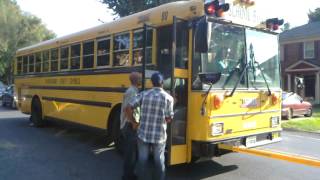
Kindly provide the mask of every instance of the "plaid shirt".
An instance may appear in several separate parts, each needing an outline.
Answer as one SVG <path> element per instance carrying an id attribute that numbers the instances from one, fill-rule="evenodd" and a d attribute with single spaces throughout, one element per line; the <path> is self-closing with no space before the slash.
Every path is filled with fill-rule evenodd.
<path id="1" fill-rule="evenodd" d="M 156 87 L 152 89 L 142 93 L 134 98 L 129 104 L 134 108 L 140 106 L 140 122 L 138 132 L 138 137 L 143 141 L 147 143 L 162 143 L 166 142 L 167 136 L 166 132 L 167 126 L 165 118 L 173 118 L 173 98 L 161 88 Z"/>

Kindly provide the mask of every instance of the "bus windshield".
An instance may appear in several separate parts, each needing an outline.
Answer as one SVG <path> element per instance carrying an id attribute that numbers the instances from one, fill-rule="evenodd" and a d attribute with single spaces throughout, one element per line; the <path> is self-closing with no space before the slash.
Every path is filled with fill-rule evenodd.
<path id="1" fill-rule="evenodd" d="M 237 88 L 266 88 L 266 81 L 270 88 L 280 87 L 277 36 L 237 26 L 233 26 L 226 24 L 221 24 L 213 22 L 208 22 L 208 53 L 200 53 L 196 52 L 193 61 L 193 89 L 208 89 L 210 85 L 202 84 L 199 80 L 198 73 L 221 73 L 221 77 L 219 81 L 211 86 L 214 89 L 229 89 L 234 87 L 245 67 L 247 67 L 246 73 L 237 86 Z M 262 75 L 263 74 L 266 80 L 265 82 Z"/>

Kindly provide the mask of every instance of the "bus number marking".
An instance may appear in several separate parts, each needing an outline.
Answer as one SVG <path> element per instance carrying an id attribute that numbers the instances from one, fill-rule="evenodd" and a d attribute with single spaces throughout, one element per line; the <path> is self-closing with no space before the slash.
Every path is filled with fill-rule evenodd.
<path id="1" fill-rule="evenodd" d="M 168 11 L 164 11 L 163 10 L 162 15 L 161 21 L 167 21 L 168 15 Z"/>

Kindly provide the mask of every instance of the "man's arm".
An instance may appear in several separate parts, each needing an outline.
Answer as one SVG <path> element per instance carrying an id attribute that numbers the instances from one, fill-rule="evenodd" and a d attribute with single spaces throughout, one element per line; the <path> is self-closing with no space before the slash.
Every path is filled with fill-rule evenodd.
<path id="1" fill-rule="evenodd" d="M 134 129 L 137 129 L 138 125 L 138 124 L 135 119 L 133 115 L 133 110 L 135 110 L 131 107 L 130 103 L 125 109 L 126 117 L 132 125 Z"/>
<path id="2" fill-rule="evenodd" d="M 171 99 L 170 97 L 167 101 L 166 112 L 165 120 L 168 124 L 169 123 L 172 121 L 174 114 L 173 107 L 174 101 L 172 97 L 170 95 Z"/>

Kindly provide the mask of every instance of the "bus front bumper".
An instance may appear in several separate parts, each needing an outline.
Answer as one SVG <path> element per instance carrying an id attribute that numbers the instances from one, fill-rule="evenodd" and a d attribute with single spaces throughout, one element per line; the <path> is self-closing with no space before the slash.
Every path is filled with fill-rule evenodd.
<path id="1" fill-rule="evenodd" d="M 230 152 L 223 149 L 219 149 L 219 144 L 225 144 L 231 146 L 235 146 L 240 147 L 242 146 L 248 148 L 260 146 L 273 143 L 278 142 L 282 140 L 281 135 L 281 131 L 276 131 L 272 132 L 257 134 L 245 136 L 226 139 L 215 141 L 192 141 L 192 156 L 197 157 L 210 157 L 219 156 L 224 154 Z"/>

